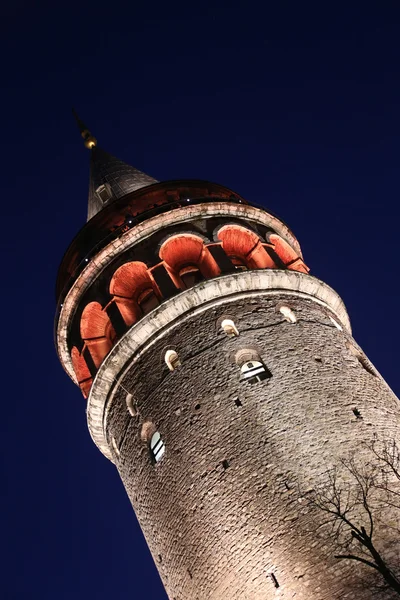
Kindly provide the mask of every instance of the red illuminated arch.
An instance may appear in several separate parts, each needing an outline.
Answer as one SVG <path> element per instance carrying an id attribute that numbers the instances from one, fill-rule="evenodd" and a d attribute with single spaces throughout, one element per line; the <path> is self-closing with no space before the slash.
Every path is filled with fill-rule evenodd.
<path id="1" fill-rule="evenodd" d="M 88 396 L 90 388 L 92 384 L 92 378 L 90 372 L 84 359 L 77 348 L 73 346 L 71 353 L 71 359 L 75 374 L 79 385 L 86 399 L 87 395 Z"/>
<path id="2" fill-rule="evenodd" d="M 285 240 L 282 239 L 279 235 L 275 234 L 271 234 L 269 240 L 273 245 L 275 251 L 287 269 L 299 271 L 303 272 L 308 273 L 309 270 L 302 260 Z"/>
<path id="3" fill-rule="evenodd" d="M 136 322 L 142 314 L 148 312 L 158 304 L 161 296 L 159 289 L 147 267 L 144 263 L 137 261 L 132 261 L 123 265 L 116 270 L 111 280 L 109 289 L 118 308 L 126 324 L 129 326 Z"/>
<path id="4" fill-rule="evenodd" d="M 196 282 L 196 273 L 202 278 L 210 278 L 215 277 L 221 273 L 220 269 L 211 254 L 209 250 L 205 247 L 203 239 L 193 234 L 179 234 L 168 238 L 162 245 L 159 252 L 160 258 L 163 260 L 176 284 L 180 287 L 190 287 L 189 281 Z"/>
<path id="5" fill-rule="evenodd" d="M 233 224 L 229 224 L 222 227 L 218 232 L 218 237 L 222 242 L 222 246 L 227 255 L 231 258 L 232 262 L 238 266 L 245 265 L 248 269 L 267 268 L 276 268 L 276 265 L 263 246 L 258 236 L 253 232 L 241 226 Z"/>
<path id="6" fill-rule="evenodd" d="M 155 283 L 151 276 L 145 263 L 137 261 L 133 261 L 124 264 L 115 271 L 110 283 L 110 294 L 131 299 L 137 297 L 145 288 L 156 288 Z"/>
<path id="7" fill-rule="evenodd" d="M 89 350 L 95 365 L 98 368 L 104 358 L 112 348 L 116 335 L 107 314 L 98 302 L 90 302 L 84 309 L 81 317 L 80 328 L 81 336 Z"/>

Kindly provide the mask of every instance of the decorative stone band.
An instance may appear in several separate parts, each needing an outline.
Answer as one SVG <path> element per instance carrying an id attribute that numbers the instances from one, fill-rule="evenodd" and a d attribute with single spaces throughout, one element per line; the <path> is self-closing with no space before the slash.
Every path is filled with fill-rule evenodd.
<path id="1" fill-rule="evenodd" d="M 336 292 L 325 283 L 309 275 L 292 270 L 266 270 L 244 271 L 204 281 L 191 288 L 167 300 L 131 327 L 112 349 L 100 366 L 89 394 L 87 412 L 89 431 L 94 442 L 106 457 L 113 460 L 106 438 L 106 427 L 107 409 L 118 386 L 118 380 L 122 379 L 126 371 L 139 356 L 153 345 L 157 339 L 164 336 L 175 327 L 180 327 L 183 321 L 215 306 L 249 297 L 287 293 L 302 298 L 307 298 L 327 308 L 334 314 L 345 329 L 351 334 L 351 327 L 348 315 L 343 302 Z"/>
<path id="2" fill-rule="evenodd" d="M 77 383 L 67 343 L 67 335 L 77 306 L 82 295 L 99 275 L 106 265 L 119 254 L 134 246 L 139 242 L 147 238 L 157 231 L 165 227 L 189 221 L 198 218 L 205 218 L 215 216 L 243 218 L 272 228 L 285 240 L 286 240 L 302 259 L 301 249 L 298 242 L 287 226 L 275 217 L 260 209 L 251 206 L 224 202 L 210 202 L 172 210 L 147 220 L 130 230 L 104 248 L 94 257 L 90 259 L 87 266 L 81 273 L 67 294 L 60 311 L 57 327 L 57 348 L 60 360 L 64 368 L 73 381 Z"/>

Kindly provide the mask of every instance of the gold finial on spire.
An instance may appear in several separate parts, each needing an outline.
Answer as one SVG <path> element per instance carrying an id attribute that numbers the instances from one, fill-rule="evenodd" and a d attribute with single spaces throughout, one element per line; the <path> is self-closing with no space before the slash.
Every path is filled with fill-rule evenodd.
<path id="1" fill-rule="evenodd" d="M 90 149 L 94 148 L 97 144 L 97 139 L 92 135 L 90 131 L 85 125 L 79 118 L 75 110 L 73 108 L 72 110 L 73 114 L 75 118 L 82 137 L 84 141 L 86 148 Z"/>

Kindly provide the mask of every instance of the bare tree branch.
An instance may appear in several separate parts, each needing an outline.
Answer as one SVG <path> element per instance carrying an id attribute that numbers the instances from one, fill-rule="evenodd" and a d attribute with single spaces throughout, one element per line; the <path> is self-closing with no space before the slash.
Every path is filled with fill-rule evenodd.
<path id="1" fill-rule="evenodd" d="M 337 559 L 349 559 L 357 561 L 362 563 L 375 569 L 379 571 L 379 569 L 377 565 L 361 557 L 355 555 L 349 554 L 347 555 L 335 555 L 336 560 Z"/>
<path id="2" fill-rule="evenodd" d="M 361 460 L 355 453 L 349 458 L 341 460 L 338 465 L 327 472 L 325 484 L 314 490 L 308 502 L 327 515 L 332 528 L 330 536 L 341 552 L 334 556 L 339 560 L 352 560 L 360 563 L 380 574 L 385 584 L 384 588 L 394 590 L 400 597 L 400 568 L 389 565 L 388 558 L 384 556 L 376 545 L 375 536 L 380 547 L 385 539 L 385 552 L 392 545 L 399 545 L 400 527 L 400 507 L 397 502 L 400 497 L 400 450 L 395 440 L 381 444 L 376 438 L 372 443 L 363 445 L 364 454 L 369 452 L 372 461 Z M 391 542 L 386 539 L 388 531 L 395 536 Z M 393 510 L 397 516 L 398 525 L 394 524 Z M 390 519 L 385 518 L 388 514 Z"/>

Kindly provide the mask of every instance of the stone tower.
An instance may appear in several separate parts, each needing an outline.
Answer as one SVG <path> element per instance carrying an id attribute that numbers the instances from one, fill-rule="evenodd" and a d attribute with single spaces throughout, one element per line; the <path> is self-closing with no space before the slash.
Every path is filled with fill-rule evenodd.
<path id="1" fill-rule="evenodd" d="M 273 598 L 319 600 L 370 598 L 371 569 L 353 561 L 337 561 L 323 526 L 324 515 L 305 498 L 344 457 L 363 456 L 363 443 L 377 439 L 398 439 L 400 420 L 398 400 L 351 336 L 350 322 L 343 302 L 332 288 L 309 274 L 296 237 L 279 218 L 221 185 L 195 180 L 159 182 L 100 149 L 90 131 L 78 120 L 82 135 L 91 153 L 88 221 L 75 238 L 62 260 L 57 283 L 56 339 L 60 362 L 87 399 L 88 428 L 97 447 L 117 467 L 171 600 L 268 600 Z M 390 546 L 390 540 L 383 536 L 379 543 Z"/>

